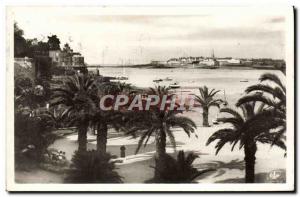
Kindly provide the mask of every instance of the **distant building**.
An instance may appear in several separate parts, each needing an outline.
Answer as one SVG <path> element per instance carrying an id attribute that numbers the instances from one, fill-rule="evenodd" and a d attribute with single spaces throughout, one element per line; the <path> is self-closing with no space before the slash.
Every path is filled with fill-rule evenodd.
<path id="1" fill-rule="evenodd" d="M 217 59 L 217 62 L 218 60 L 220 66 L 228 66 L 241 65 L 241 60 L 232 58 L 223 58 L 221 59 Z"/>
<path id="2" fill-rule="evenodd" d="M 206 59 L 199 61 L 200 66 L 201 65 L 212 66 L 216 65 L 216 61 L 214 59 L 208 58 L 210 59 Z"/>
<path id="3" fill-rule="evenodd" d="M 151 64 L 154 65 L 163 65 L 167 63 L 168 62 L 162 61 L 153 60 L 152 62 L 151 60 Z"/>
<path id="4" fill-rule="evenodd" d="M 253 61 L 251 60 L 246 60 L 248 59 L 244 60 L 241 60 L 241 64 L 247 66 L 252 66 L 253 65 Z"/>
<path id="5" fill-rule="evenodd" d="M 175 58 L 172 58 L 168 60 L 167 63 L 168 64 L 180 64 L 180 63 L 179 59 Z"/>
<path id="6" fill-rule="evenodd" d="M 76 53 L 74 53 L 72 57 L 72 66 L 84 66 L 84 57 L 80 55 L 82 54 L 79 53 L 74 54 Z"/>
<path id="7" fill-rule="evenodd" d="M 71 49 L 65 49 L 63 50 L 50 50 L 49 52 L 49 56 L 54 64 L 58 66 L 68 67 L 73 66 L 84 66 L 84 58 L 81 54 L 77 52 L 73 52 L 73 50 Z"/>
<path id="8" fill-rule="evenodd" d="M 49 50 L 49 56 L 51 59 L 53 63 L 57 63 L 58 64 L 62 62 L 63 55 L 61 50 Z"/>

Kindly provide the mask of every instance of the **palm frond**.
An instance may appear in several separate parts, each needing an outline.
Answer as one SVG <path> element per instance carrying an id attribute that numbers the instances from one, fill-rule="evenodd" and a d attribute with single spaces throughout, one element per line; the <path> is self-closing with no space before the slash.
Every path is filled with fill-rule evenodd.
<path id="1" fill-rule="evenodd" d="M 261 94 L 250 94 L 252 95 L 247 95 L 239 99 L 237 103 L 236 104 L 237 108 L 238 107 L 246 103 L 253 102 L 261 102 L 266 104 L 270 106 L 276 106 L 276 102 L 275 104 L 272 100 Z"/>
<path id="2" fill-rule="evenodd" d="M 256 91 L 266 92 L 267 93 L 279 99 L 280 99 L 280 100 L 285 98 L 285 94 L 282 90 L 277 87 L 274 88 L 269 85 L 265 84 L 256 84 L 258 85 L 254 85 L 249 87 L 245 90 L 247 92 L 245 93 L 250 93 Z"/>
<path id="3" fill-rule="evenodd" d="M 222 108 L 220 111 L 220 112 L 225 113 L 227 113 L 231 115 L 240 121 L 243 121 L 244 120 L 241 114 L 234 110 L 230 108 Z"/>
<path id="4" fill-rule="evenodd" d="M 174 151 L 176 151 L 176 141 L 174 136 L 171 130 L 170 129 L 166 129 L 166 131 L 164 132 L 166 132 L 168 137 L 170 140 L 171 144 L 173 147 Z"/>
<path id="5" fill-rule="evenodd" d="M 151 135 L 153 131 L 153 129 L 149 129 L 147 132 L 143 133 L 139 140 L 138 145 L 136 149 L 135 153 L 136 155 L 139 151 L 144 142 L 147 137 L 149 138 Z"/>
<path id="6" fill-rule="evenodd" d="M 270 73 L 266 73 L 262 75 L 261 74 L 260 81 L 266 81 L 268 80 L 273 82 L 279 86 L 284 92 L 286 92 L 286 88 L 285 87 L 278 76 L 274 74 Z"/>
<path id="7" fill-rule="evenodd" d="M 225 142 L 229 142 L 233 140 L 233 137 L 235 132 L 234 130 L 229 128 L 224 128 L 226 129 L 221 129 L 213 133 L 208 139 L 206 143 L 206 147 L 207 146 L 211 143 L 216 140 L 224 141 Z"/>

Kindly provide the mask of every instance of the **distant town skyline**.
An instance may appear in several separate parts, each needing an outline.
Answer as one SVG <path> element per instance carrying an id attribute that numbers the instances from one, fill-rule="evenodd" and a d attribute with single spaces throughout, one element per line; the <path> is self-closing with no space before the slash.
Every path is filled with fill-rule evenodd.
<path id="1" fill-rule="evenodd" d="M 148 63 L 152 60 L 167 60 L 174 57 L 189 56 L 210 56 L 213 50 L 216 57 L 255 58 L 262 58 L 285 59 L 285 18 L 283 15 L 259 14 L 245 14 L 230 12 L 215 13 L 192 15 L 100 15 L 94 10 L 90 14 L 88 6 L 83 13 L 77 12 L 67 13 L 63 13 L 63 10 L 53 8 L 39 9 L 38 13 L 30 7 L 19 7 L 14 9 L 15 20 L 20 28 L 24 30 L 24 36 L 27 38 L 35 38 L 46 41 L 48 35 L 56 34 L 60 39 L 62 48 L 67 41 L 75 51 L 81 52 L 88 64 L 105 64 Z"/>

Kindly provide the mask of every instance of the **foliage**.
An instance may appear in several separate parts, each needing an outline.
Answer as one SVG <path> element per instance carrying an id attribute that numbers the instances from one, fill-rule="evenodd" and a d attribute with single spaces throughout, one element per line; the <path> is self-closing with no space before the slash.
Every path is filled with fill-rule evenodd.
<path id="1" fill-rule="evenodd" d="M 51 103 L 51 106 L 56 106 L 61 105 L 65 106 L 66 110 L 65 113 L 67 117 L 67 121 L 69 126 L 77 126 L 78 132 L 79 148 L 80 152 L 86 150 L 87 134 L 87 130 L 91 120 L 97 110 L 95 103 L 98 99 L 97 90 L 94 83 L 94 77 L 87 75 L 76 74 L 67 78 L 62 86 L 58 88 L 54 88 L 53 91 Z"/>
<path id="2" fill-rule="evenodd" d="M 80 152 L 75 152 L 75 153 L 72 159 L 71 169 L 67 172 L 66 182 L 71 183 L 122 183 L 122 178 L 116 171 L 115 162 L 111 160 L 114 157 L 107 153 L 101 154 L 93 149 L 92 151 Z"/>
<path id="3" fill-rule="evenodd" d="M 155 168 L 157 172 L 158 170 L 158 176 L 157 176 L 152 179 L 147 181 L 149 183 L 192 183 L 198 178 L 202 175 L 208 172 L 213 171 L 214 171 L 214 169 L 210 169 L 198 170 L 199 169 L 193 167 L 193 163 L 198 156 L 193 153 L 189 153 L 186 157 L 184 151 L 179 151 L 178 156 L 177 154 L 177 159 L 175 159 L 171 156 L 167 154 L 166 154 L 160 159 L 164 160 L 164 165 L 158 169 L 157 165 Z"/>
<path id="4" fill-rule="evenodd" d="M 274 138 L 272 145 L 274 145 L 278 139 L 280 141 L 285 140 L 286 124 L 286 87 L 282 81 L 277 75 L 269 73 L 264 73 L 260 78 L 261 83 L 259 84 L 250 86 L 246 90 L 247 95 L 243 97 L 237 102 L 237 106 L 243 105 L 244 103 L 256 101 L 256 102 L 260 102 L 266 105 L 266 109 L 270 115 L 269 121 L 273 123 L 279 125 L 275 128 L 268 128 L 271 129 L 276 129 L 276 132 L 273 132 Z M 262 83 L 267 82 L 269 83 Z"/>
<path id="5" fill-rule="evenodd" d="M 123 125 L 123 113 L 119 111 L 110 110 L 108 111 L 101 110 L 100 106 L 100 99 L 105 95 L 109 94 L 111 95 L 126 94 L 131 90 L 131 86 L 129 84 L 123 83 L 108 82 L 104 81 L 102 77 L 97 77 L 97 79 L 95 83 L 97 87 L 98 91 L 98 99 L 95 100 L 96 111 L 91 119 L 91 126 L 93 126 L 95 130 L 96 128 L 97 130 L 97 151 L 99 151 L 106 152 L 106 148 L 108 131 L 108 126 L 113 126 L 111 127 L 115 128 L 118 132 L 120 129 Z M 111 103 L 112 105 L 115 103 Z"/>
<path id="6" fill-rule="evenodd" d="M 43 157 L 44 162 L 40 163 L 39 167 L 48 171 L 54 172 L 57 173 L 63 173 L 67 170 L 69 169 L 70 163 L 67 159 L 65 155 L 65 152 L 52 148 L 48 148 L 46 153 L 44 155 L 44 159 Z"/>
<path id="7" fill-rule="evenodd" d="M 36 78 L 40 79 L 44 79 L 51 80 L 52 76 L 52 63 L 51 58 L 46 55 L 39 55 L 34 57 L 35 62 Z"/>
<path id="8" fill-rule="evenodd" d="M 209 110 L 210 107 L 214 106 L 219 108 L 221 103 L 225 102 L 224 101 L 220 99 L 214 99 L 215 95 L 219 92 L 221 91 L 213 89 L 209 90 L 206 86 L 204 86 L 200 88 L 199 87 L 200 95 L 201 96 L 195 95 L 195 101 L 199 103 L 201 106 L 203 110 L 203 126 L 209 126 L 208 118 Z"/>
<path id="9" fill-rule="evenodd" d="M 18 111 L 18 109 L 20 109 L 28 107 L 31 111 L 32 110 L 39 108 L 37 107 L 44 106 L 47 101 L 48 101 L 50 93 L 50 85 L 48 81 L 46 80 L 41 79 L 34 81 L 27 77 L 23 77 L 23 75 L 19 75 L 15 77 L 15 105 Z"/>
<path id="10" fill-rule="evenodd" d="M 48 43 L 47 41 L 50 50 L 60 50 L 60 42 L 59 38 L 55 35 L 50 35 L 52 36 L 48 36 Z"/>
<path id="11" fill-rule="evenodd" d="M 252 102 L 250 103 L 246 103 L 240 106 L 244 114 L 240 114 L 239 112 L 232 109 L 228 108 L 221 109 L 221 112 L 230 114 L 231 116 L 218 119 L 219 122 L 228 123 L 232 125 L 230 127 L 221 129 L 217 131 L 208 139 L 207 144 L 208 146 L 212 141 L 219 140 L 215 147 L 216 149 L 216 155 L 220 151 L 225 144 L 228 143 L 232 145 L 232 151 L 239 141 L 239 149 L 244 147 L 246 143 L 250 141 L 254 143 L 258 142 L 263 143 L 271 143 L 276 135 L 269 130 L 277 127 L 279 123 L 272 121 L 271 122 L 272 116 L 271 112 L 263 109 L 262 105 L 255 110 L 256 102 Z M 279 140 L 274 143 L 279 147 L 285 149 L 285 143 L 281 140 Z"/>
<path id="12" fill-rule="evenodd" d="M 65 127 L 66 123 L 65 122 L 67 114 L 65 113 L 67 112 L 64 108 L 60 107 L 62 108 L 57 107 L 53 107 L 48 110 L 43 112 L 41 115 L 44 119 L 44 121 L 47 121 L 50 126 L 51 124 L 53 128 L 57 129 Z"/>
<path id="13" fill-rule="evenodd" d="M 220 90 L 211 89 L 210 91 L 207 87 L 208 86 L 204 86 L 200 88 L 199 87 L 200 95 L 200 96 L 195 95 L 196 99 L 196 101 L 200 103 L 202 106 L 206 106 L 209 107 L 214 106 L 219 107 L 219 106 L 223 101 L 220 99 L 214 99 L 214 97 L 218 92 L 219 94 Z"/>
<path id="14" fill-rule="evenodd" d="M 69 44 L 67 43 L 65 43 L 63 49 L 64 52 L 69 53 L 72 51 L 72 50 Z"/>
<path id="15" fill-rule="evenodd" d="M 235 146 L 239 143 L 239 149 L 244 149 L 246 170 L 245 174 L 245 178 L 246 182 L 254 182 L 255 178 L 255 156 L 257 149 L 257 143 L 270 144 L 275 145 L 281 148 L 286 149 L 284 141 L 280 139 L 276 139 L 277 134 L 272 129 L 276 128 L 282 123 L 279 121 L 273 121 L 273 117 L 272 111 L 264 109 L 264 104 L 259 105 L 261 106 L 256 107 L 256 102 L 249 102 L 239 106 L 244 114 L 240 114 L 239 112 L 232 109 L 228 108 L 221 109 L 221 112 L 230 114 L 230 117 L 219 118 L 218 121 L 231 124 L 226 128 L 220 129 L 211 135 L 207 142 L 207 146 L 214 141 L 218 141 L 215 146 L 216 150 L 216 155 L 223 147 L 227 143 L 231 145 L 233 150 Z"/>
<path id="16" fill-rule="evenodd" d="M 81 124 L 76 120 L 83 120 L 87 119 L 94 114 L 96 108 L 95 103 L 98 99 L 93 77 L 88 75 L 84 75 L 76 74 L 77 75 L 67 77 L 67 78 L 63 83 L 62 87 L 52 89 L 53 94 L 52 95 L 51 105 L 56 106 L 61 104 L 67 107 L 67 112 L 70 118 L 70 125 Z"/>
<path id="17" fill-rule="evenodd" d="M 157 152 L 165 153 L 166 137 L 168 137 L 175 150 L 176 144 L 175 138 L 172 132 L 172 128 L 177 127 L 182 128 L 189 137 L 194 132 L 196 128 L 196 124 L 190 119 L 181 115 L 176 114 L 183 112 L 178 110 L 168 110 L 168 106 L 167 108 L 161 110 L 159 106 L 153 106 L 147 111 L 135 111 L 130 113 L 126 115 L 128 119 L 126 123 L 127 132 L 125 133 L 135 135 L 141 133 L 140 139 L 136 150 L 136 154 L 144 143 L 144 146 L 146 146 L 151 136 L 155 134 L 156 138 Z M 151 88 L 148 92 L 149 95 L 158 95 L 161 99 L 165 95 L 170 95 L 168 88 L 158 86 L 156 89 Z"/>
<path id="18" fill-rule="evenodd" d="M 21 30 L 17 24 L 18 23 L 14 23 L 14 56 L 17 57 L 25 57 L 27 55 L 26 52 L 28 48 L 28 46 L 25 38 L 23 37 L 24 33 L 22 29 Z"/>
<path id="19" fill-rule="evenodd" d="M 39 41 L 35 38 L 36 39 L 28 39 L 24 38 L 24 30 L 20 29 L 16 22 L 15 24 L 14 22 L 14 57 L 30 57 L 32 58 L 38 55 L 48 55 L 49 50 L 59 50 L 60 48 L 60 42 L 59 38 L 55 35 L 48 36 L 48 40 L 47 42 Z"/>
<path id="20" fill-rule="evenodd" d="M 47 152 L 47 148 L 55 141 L 56 135 L 52 133 L 52 126 L 47 123 L 42 117 L 25 114 L 21 112 L 16 112 L 15 115 L 15 153 L 16 163 L 20 164 L 24 161 L 37 162 L 41 162 L 43 159 L 43 154 Z"/>

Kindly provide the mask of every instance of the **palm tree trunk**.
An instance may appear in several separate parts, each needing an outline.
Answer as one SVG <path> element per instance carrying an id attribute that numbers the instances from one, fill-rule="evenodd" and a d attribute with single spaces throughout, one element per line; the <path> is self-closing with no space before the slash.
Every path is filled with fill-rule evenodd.
<path id="1" fill-rule="evenodd" d="M 245 182 L 248 183 L 254 183 L 255 181 L 255 162 L 256 158 L 255 156 L 257 149 L 257 148 L 256 144 L 252 143 L 251 144 L 247 143 L 246 143 L 244 148 L 245 156 L 244 160 L 245 162 Z"/>
<path id="2" fill-rule="evenodd" d="M 164 130 L 159 130 L 161 131 L 157 131 L 156 134 L 155 138 L 156 142 L 156 154 L 158 157 L 163 156 L 166 152 L 166 136 L 165 132 L 162 131 Z"/>
<path id="3" fill-rule="evenodd" d="M 106 123 L 100 123 L 98 124 L 97 133 L 97 151 L 100 153 L 106 153 L 107 139 L 108 128 Z"/>
<path id="4" fill-rule="evenodd" d="M 203 106 L 203 125 L 204 127 L 208 127 L 209 125 L 208 118 L 208 114 L 209 112 L 208 107 Z"/>
<path id="5" fill-rule="evenodd" d="M 88 128 L 87 126 L 83 124 L 84 125 L 80 125 L 78 128 L 78 152 L 83 152 L 87 151 L 87 128 Z"/>
<path id="6" fill-rule="evenodd" d="M 156 142 L 156 148 L 155 165 L 155 179 L 159 180 L 160 178 L 160 171 L 164 171 L 164 165 L 165 167 L 164 161 L 164 157 L 166 153 L 166 134 L 164 131 L 164 129 L 162 129 L 158 131 L 157 130 L 155 138 Z"/>

